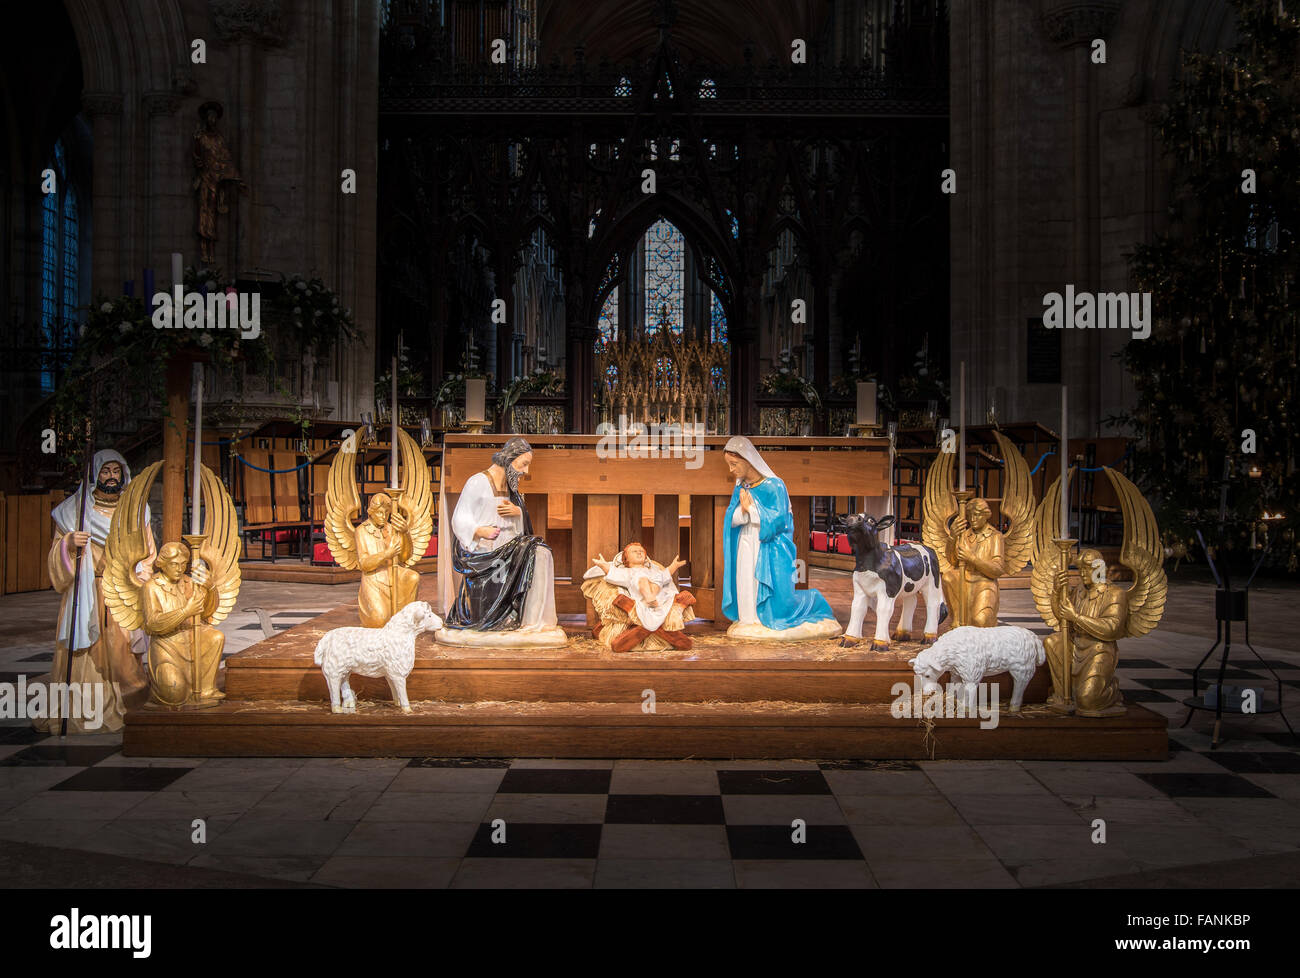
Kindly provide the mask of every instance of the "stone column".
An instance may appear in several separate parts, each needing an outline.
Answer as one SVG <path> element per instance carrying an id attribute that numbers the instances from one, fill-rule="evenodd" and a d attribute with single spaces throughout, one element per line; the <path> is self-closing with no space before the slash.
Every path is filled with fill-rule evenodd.
<path id="1" fill-rule="evenodd" d="M 1094 0 L 1090 2 L 1052 2 L 1044 9 L 1044 28 L 1050 40 L 1067 52 L 1067 98 L 1070 102 L 1072 238 L 1071 280 L 1078 290 L 1096 292 L 1100 286 L 1100 196 L 1098 156 L 1097 73 L 1104 68 L 1091 62 L 1093 40 L 1108 38 L 1115 25 L 1121 4 L 1116 0 Z M 1097 331 L 1062 331 L 1062 379 L 1071 385 L 1071 401 L 1083 409 L 1070 415 L 1082 423 L 1101 417 L 1101 391 L 1094 365 L 1101 362 L 1101 337 Z M 1085 365 L 1085 369 L 1069 370 L 1075 363 Z M 1082 433 L 1078 422 L 1074 431 Z"/>

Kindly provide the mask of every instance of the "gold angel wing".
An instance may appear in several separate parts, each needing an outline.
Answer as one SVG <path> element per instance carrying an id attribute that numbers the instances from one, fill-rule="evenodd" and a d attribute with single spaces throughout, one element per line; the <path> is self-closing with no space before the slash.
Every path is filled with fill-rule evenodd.
<path id="1" fill-rule="evenodd" d="M 946 574 L 953 569 L 946 554 L 953 534 L 950 524 L 957 509 L 953 488 L 954 452 L 939 451 L 926 476 L 922 504 L 922 542 L 936 552 L 941 571 Z"/>
<path id="2" fill-rule="evenodd" d="M 1034 507 L 1032 480 L 1025 458 L 1000 431 L 993 431 L 1004 461 L 1001 512 L 1001 517 L 1009 523 L 1004 535 L 1004 572 L 1009 575 L 1017 573 L 1027 565 L 1033 552 L 1035 542 Z"/>
<path id="3" fill-rule="evenodd" d="M 398 441 L 401 454 L 401 472 L 403 476 L 403 491 L 400 498 L 400 506 L 407 513 L 408 529 L 412 543 L 411 555 L 405 563 L 411 567 L 424 556 L 432 534 L 432 492 L 429 466 L 418 443 L 399 426 L 398 431 Z"/>
<path id="4" fill-rule="evenodd" d="M 123 629 L 130 631 L 142 627 L 143 621 L 141 590 L 142 584 L 135 575 L 135 566 L 150 554 L 150 528 L 145 517 L 150 490 L 162 465 L 161 460 L 150 465 L 128 483 L 114 511 L 105 547 L 105 566 L 101 589 L 106 605 L 113 617 Z"/>
<path id="5" fill-rule="evenodd" d="M 1059 623 L 1051 608 L 1051 599 L 1057 576 L 1062 569 L 1062 556 L 1055 542 L 1060 532 L 1060 516 L 1061 484 L 1059 476 L 1048 488 L 1036 511 L 1033 523 L 1034 529 L 1031 580 L 1031 589 L 1036 609 L 1048 627 L 1056 629 Z"/>
<path id="6" fill-rule="evenodd" d="M 335 456 L 330 467 L 327 483 L 324 529 L 329 550 L 338 565 L 349 570 L 359 569 L 359 565 L 355 537 L 354 521 L 360 512 L 360 500 L 355 480 L 355 436 L 347 440 Z"/>
<path id="7" fill-rule="evenodd" d="M 1135 582 L 1128 592 L 1128 617 L 1125 633 L 1131 637 L 1144 635 L 1154 629 L 1162 616 L 1167 596 L 1167 578 L 1163 568 L 1164 550 L 1156 520 L 1149 504 L 1135 485 L 1120 473 L 1108 467 L 1103 468 L 1120 501 L 1124 527 L 1123 541 L 1119 561 L 1135 573 Z"/>
<path id="8" fill-rule="evenodd" d="M 241 585 L 239 558 L 241 546 L 237 514 L 232 498 L 223 483 L 206 465 L 201 465 L 203 515 L 202 533 L 207 537 L 202 547 L 201 556 L 208 569 L 207 586 L 216 590 L 219 596 L 218 606 L 208 621 L 215 625 L 226 618 L 234 607 Z"/>

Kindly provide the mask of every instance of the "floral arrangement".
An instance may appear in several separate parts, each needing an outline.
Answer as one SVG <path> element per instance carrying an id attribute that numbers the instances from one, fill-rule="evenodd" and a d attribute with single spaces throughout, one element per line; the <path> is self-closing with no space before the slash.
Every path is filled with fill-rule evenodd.
<path id="1" fill-rule="evenodd" d="M 798 373 L 795 359 L 788 347 L 778 355 L 776 369 L 762 378 L 760 385 L 764 392 L 773 394 L 798 395 L 810 406 L 815 414 L 820 414 L 823 410 L 823 404 L 819 393 L 814 385 Z"/>
<path id="2" fill-rule="evenodd" d="M 489 389 L 493 387 L 493 375 L 481 372 L 481 359 L 477 349 L 472 343 L 468 343 L 461 357 L 459 372 L 447 375 L 435 393 L 434 402 L 435 410 L 443 404 L 453 404 L 463 399 L 465 392 L 465 379 L 487 378 Z"/>
<path id="3" fill-rule="evenodd" d="M 306 277 L 296 273 L 290 276 L 281 275 L 280 289 L 263 291 L 263 301 L 268 307 L 262 311 L 272 323 L 292 326 L 295 348 L 310 349 L 317 355 L 326 353 L 339 335 L 351 339 L 358 335 L 351 308 L 342 306 L 340 297 L 318 277 Z"/>
<path id="4" fill-rule="evenodd" d="M 553 371 L 539 366 L 530 374 L 525 374 L 512 380 L 502 392 L 498 405 L 501 416 L 505 417 L 521 396 L 527 393 L 554 395 L 563 393 L 564 387 L 563 377 Z"/>

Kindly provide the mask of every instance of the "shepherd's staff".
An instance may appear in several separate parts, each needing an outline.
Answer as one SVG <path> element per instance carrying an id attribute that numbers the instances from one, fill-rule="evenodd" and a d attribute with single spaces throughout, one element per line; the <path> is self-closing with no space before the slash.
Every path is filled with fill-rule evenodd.
<path id="1" fill-rule="evenodd" d="M 89 545 L 88 539 L 85 546 L 78 548 L 74 564 L 73 587 L 64 690 L 70 689 L 72 679 L 72 662 L 77 646 L 77 618 L 79 598 L 79 585 L 82 560 L 85 550 Z M 92 477 L 98 474 L 90 472 L 93 466 L 93 421 L 88 419 L 87 428 L 86 467 L 81 498 L 79 502 L 76 532 L 85 532 L 85 514 L 88 497 L 92 490 Z M 68 722 L 67 709 L 61 710 L 60 737 L 66 736 Z"/>

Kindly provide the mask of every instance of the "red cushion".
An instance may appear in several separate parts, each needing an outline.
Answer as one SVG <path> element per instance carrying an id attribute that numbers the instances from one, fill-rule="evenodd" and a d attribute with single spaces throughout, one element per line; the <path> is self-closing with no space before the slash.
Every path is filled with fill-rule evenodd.
<path id="1" fill-rule="evenodd" d="M 313 562 L 321 564 L 331 564 L 335 562 L 326 542 L 319 542 L 314 545 L 312 557 Z M 437 555 L 437 538 L 436 534 L 431 537 L 424 556 L 429 557 Z"/>
<path id="2" fill-rule="evenodd" d="M 828 535 L 825 531 L 812 531 L 811 549 L 820 552 L 829 552 Z M 852 551 L 846 535 L 841 533 L 836 535 L 836 544 L 835 553 L 850 555 Z"/>

